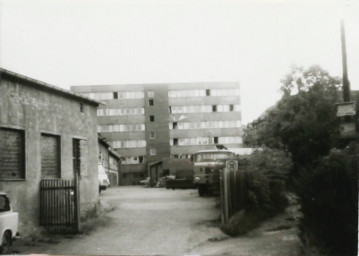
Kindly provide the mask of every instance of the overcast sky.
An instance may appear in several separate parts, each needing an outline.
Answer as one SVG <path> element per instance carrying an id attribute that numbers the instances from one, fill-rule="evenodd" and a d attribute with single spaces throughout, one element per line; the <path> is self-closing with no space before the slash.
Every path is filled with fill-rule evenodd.
<path id="1" fill-rule="evenodd" d="M 242 119 L 243 123 L 251 122 L 280 98 L 280 81 L 293 65 L 308 67 L 314 64 L 318 64 L 329 71 L 331 75 L 342 76 L 340 29 L 340 18 L 345 18 L 349 77 L 351 88 L 359 90 L 359 1 L 312 1 L 239 1 L 163 0 L 159 1 L 149 0 L 126 0 L 108 1 L 104 0 L 36 1 L 0 0 L 0 67 L 67 89 L 73 85 L 118 84 L 192 82 L 223 81 L 236 81 L 240 83 L 243 115 Z"/>

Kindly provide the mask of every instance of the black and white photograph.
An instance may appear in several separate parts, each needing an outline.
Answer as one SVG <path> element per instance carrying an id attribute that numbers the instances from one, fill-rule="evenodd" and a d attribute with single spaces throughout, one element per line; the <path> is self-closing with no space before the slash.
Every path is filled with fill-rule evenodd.
<path id="1" fill-rule="evenodd" d="M 359 75 L 359 0 L 25 0 L 0 0 L 0 255 L 82 255 L 269 256 L 358 256 Z"/>

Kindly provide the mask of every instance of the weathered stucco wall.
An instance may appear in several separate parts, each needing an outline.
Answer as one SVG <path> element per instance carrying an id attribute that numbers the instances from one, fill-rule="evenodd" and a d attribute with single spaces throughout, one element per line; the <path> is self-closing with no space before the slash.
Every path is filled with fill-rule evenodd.
<path id="1" fill-rule="evenodd" d="M 25 130 L 25 180 L 0 180 L 0 190 L 7 192 L 12 202 L 13 209 L 20 213 L 20 232 L 26 236 L 39 226 L 39 186 L 41 178 L 41 150 L 40 143 L 41 133 L 53 134 L 60 137 L 61 178 L 70 179 L 74 178 L 73 161 L 73 138 L 84 139 L 86 147 L 81 162 L 80 192 L 81 216 L 85 216 L 87 211 L 93 210 L 98 199 L 98 188 L 97 167 L 98 155 L 96 104 L 89 104 L 78 99 L 67 97 L 52 91 L 47 91 L 33 84 L 6 78 L 2 76 L 0 90 L 0 127 L 16 128 Z M 80 110 L 83 103 L 83 112 Z"/>

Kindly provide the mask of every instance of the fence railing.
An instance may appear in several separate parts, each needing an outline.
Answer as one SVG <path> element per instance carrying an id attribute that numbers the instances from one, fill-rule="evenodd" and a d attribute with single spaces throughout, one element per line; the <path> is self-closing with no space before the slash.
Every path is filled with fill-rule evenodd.
<path id="1" fill-rule="evenodd" d="M 41 180 L 40 185 L 40 225 L 44 226 L 49 232 L 63 233 L 72 232 L 77 232 L 79 223 L 78 222 L 78 205 L 77 194 L 78 192 L 77 187 L 76 180 L 59 180 L 55 179 L 53 180 Z"/>
<path id="2" fill-rule="evenodd" d="M 241 210 L 245 209 L 245 205 L 248 198 L 248 189 L 251 183 L 251 177 L 250 173 L 241 169 L 230 169 L 226 168 L 220 172 L 220 187 L 222 218 L 222 223 L 227 223 L 232 216 L 237 212 Z"/>

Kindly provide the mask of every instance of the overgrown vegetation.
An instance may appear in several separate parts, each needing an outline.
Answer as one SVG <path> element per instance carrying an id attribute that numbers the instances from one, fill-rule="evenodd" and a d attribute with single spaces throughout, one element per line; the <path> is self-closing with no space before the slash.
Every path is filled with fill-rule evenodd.
<path id="1" fill-rule="evenodd" d="M 330 74 L 316 65 L 305 70 L 303 68 L 293 67 L 292 71 L 283 78 L 281 89 L 283 93 L 282 99 L 257 120 L 250 125 L 246 131 L 245 144 L 252 146 L 264 146 L 282 150 L 290 155 L 293 165 L 290 171 L 289 180 L 296 192 L 300 197 L 304 216 L 300 225 L 303 240 L 308 245 L 314 245 L 327 255 L 356 255 L 357 243 L 357 167 L 358 147 L 356 141 L 347 148 L 343 149 L 349 143 L 339 139 L 339 121 L 337 117 L 335 104 L 341 101 L 340 80 L 329 75 Z"/>
<path id="2" fill-rule="evenodd" d="M 358 199 L 357 196 L 357 181 L 358 159 L 359 149 L 358 144 L 353 143 L 343 150 L 333 149 L 328 156 L 321 159 L 316 166 L 310 169 L 303 170 L 298 181 L 298 194 L 301 198 L 302 204 L 303 219 L 301 223 L 302 236 L 302 240 L 309 245 L 313 245 L 321 250 L 327 255 L 356 255 L 357 245 L 357 210 Z"/>
<path id="3" fill-rule="evenodd" d="M 244 234 L 255 228 L 264 220 L 284 210 L 288 203 L 284 193 L 285 189 L 285 181 L 291 167 L 290 157 L 280 150 L 266 148 L 262 150 L 254 152 L 245 167 L 244 173 L 243 177 L 247 178 L 246 185 L 246 193 L 244 203 L 244 209 L 233 215 L 230 219 L 228 223 L 221 226 L 222 230 L 227 234 L 232 236 L 236 236 Z"/>

